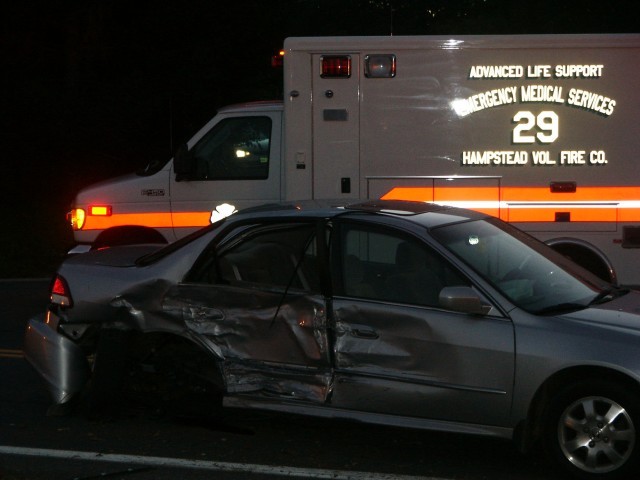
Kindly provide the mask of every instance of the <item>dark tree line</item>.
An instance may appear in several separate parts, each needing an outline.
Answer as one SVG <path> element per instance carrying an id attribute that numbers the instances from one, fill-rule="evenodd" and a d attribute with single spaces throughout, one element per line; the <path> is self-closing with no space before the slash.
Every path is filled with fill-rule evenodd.
<path id="1" fill-rule="evenodd" d="M 2 89 L 13 115 L 3 119 L 4 131 L 28 132 L 36 123 L 49 148 L 74 153 L 75 149 L 92 151 L 111 159 L 111 164 L 126 168 L 131 162 L 143 163 L 155 155 L 170 155 L 171 145 L 189 135 L 221 105 L 239 101 L 279 97 L 282 73 L 269 67 L 270 58 L 287 36 L 334 35 L 480 34 L 626 32 L 637 31 L 637 21 L 629 11 L 633 1 L 535 0 L 524 2 L 509 0 L 236 0 L 225 2 L 206 0 L 177 1 L 69 0 L 62 2 L 12 2 L 3 7 L 6 57 L 2 65 L 10 85 Z"/>

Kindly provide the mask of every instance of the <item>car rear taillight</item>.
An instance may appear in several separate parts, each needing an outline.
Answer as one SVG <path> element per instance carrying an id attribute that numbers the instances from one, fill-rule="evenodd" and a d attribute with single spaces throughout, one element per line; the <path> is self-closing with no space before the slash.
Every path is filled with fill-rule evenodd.
<path id="1" fill-rule="evenodd" d="M 56 275 L 53 281 L 51 288 L 50 298 L 51 302 L 57 305 L 68 307 L 71 307 L 73 302 L 72 301 L 70 290 L 66 281 L 60 275 Z"/>

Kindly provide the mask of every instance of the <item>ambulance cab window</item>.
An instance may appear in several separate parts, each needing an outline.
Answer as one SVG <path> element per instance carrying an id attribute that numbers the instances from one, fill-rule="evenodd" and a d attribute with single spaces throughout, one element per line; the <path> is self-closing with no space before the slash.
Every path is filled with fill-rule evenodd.
<path id="1" fill-rule="evenodd" d="M 238 117 L 225 119 L 219 123 L 210 131 L 193 147 L 192 152 L 195 166 L 193 180 L 223 180 L 268 179 L 271 126 L 271 119 L 267 117 Z"/>

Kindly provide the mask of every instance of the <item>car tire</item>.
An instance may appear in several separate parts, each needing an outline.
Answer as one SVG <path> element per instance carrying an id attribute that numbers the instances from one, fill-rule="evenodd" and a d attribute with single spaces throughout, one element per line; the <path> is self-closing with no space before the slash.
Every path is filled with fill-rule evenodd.
<path id="1" fill-rule="evenodd" d="M 638 432 L 640 428 L 640 401 L 636 392 L 610 381 L 592 381 L 572 384 L 560 391 L 552 400 L 547 411 L 544 434 L 544 442 L 551 457 L 577 478 L 588 479 L 619 479 L 637 475 L 637 467 L 640 463 L 640 444 L 638 440 Z"/>
<path id="2" fill-rule="evenodd" d="M 164 415 L 196 416 L 201 415 L 218 416 L 222 410 L 222 380 L 219 374 L 220 368 L 213 359 L 188 342 L 169 335 L 145 335 L 114 329 L 103 329 L 96 350 L 92 376 L 85 389 L 83 406 L 87 418 L 98 420 L 118 418 L 124 414 L 150 413 L 155 416 Z"/>

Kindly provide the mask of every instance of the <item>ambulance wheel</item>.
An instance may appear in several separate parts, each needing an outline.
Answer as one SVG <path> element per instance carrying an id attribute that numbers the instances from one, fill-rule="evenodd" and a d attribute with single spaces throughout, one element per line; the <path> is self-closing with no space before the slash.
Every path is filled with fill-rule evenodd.
<path id="1" fill-rule="evenodd" d="M 106 230 L 99 235 L 94 242 L 93 249 L 123 245 L 142 244 L 166 244 L 167 240 L 157 231 L 149 228 L 134 226 L 124 226 L 122 227 L 116 227 Z"/>

